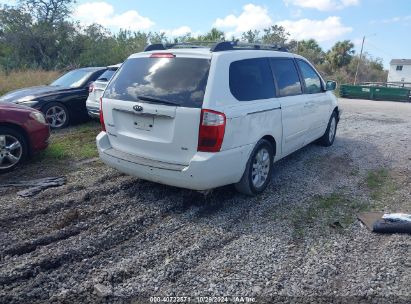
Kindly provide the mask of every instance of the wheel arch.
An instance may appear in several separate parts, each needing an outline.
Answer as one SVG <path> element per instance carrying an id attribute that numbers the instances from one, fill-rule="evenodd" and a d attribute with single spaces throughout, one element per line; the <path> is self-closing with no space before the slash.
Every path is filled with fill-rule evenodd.
<path id="1" fill-rule="evenodd" d="M 258 152 L 257 148 L 258 148 L 260 142 L 260 146 L 263 145 L 267 146 L 268 144 L 272 147 L 273 153 L 269 161 L 271 165 L 267 174 L 267 177 L 271 177 L 272 167 L 276 150 L 276 141 L 272 135 L 265 135 L 258 140 L 256 144 L 251 151 L 249 156 L 242 176 L 238 183 L 234 183 L 235 187 L 238 191 L 247 195 L 253 196 L 258 194 L 264 191 L 267 186 L 269 182 L 270 178 L 266 178 L 264 184 L 259 186 L 260 185 L 253 185 L 251 180 L 252 178 L 251 165 L 253 162 L 253 155 Z"/>
<path id="2" fill-rule="evenodd" d="M 341 114 L 341 110 L 340 110 L 338 105 L 336 106 L 335 106 L 332 113 L 336 113 L 337 115 L 337 122 L 339 122 Z"/>
<path id="3" fill-rule="evenodd" d="M 266 140 L 272 145 L 273 149 L 273 156 L 276 156 L 277 152 L 277 144 L 275 138 L 271 135 L 266 135 L 261 138 L 262 139 Z"/>
<path id="4" fill-rule="evenodd" d="M 64 106 L 67 110 L 69 110 L 65 103 L 64 103 L 60 101 L 49 100 L 49 101 L 43 103 L 40 108 L 41 112 L 43 112 L 45 115 L 45 110 L 49 105 L 53 103 Z"/>

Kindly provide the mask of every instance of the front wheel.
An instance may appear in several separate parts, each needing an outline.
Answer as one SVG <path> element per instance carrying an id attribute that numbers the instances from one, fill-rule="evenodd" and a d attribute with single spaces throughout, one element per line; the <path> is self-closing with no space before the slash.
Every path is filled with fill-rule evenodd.
<path id="1" fill-rule="evenodd" d="M 334 111 L 329 121 L 326 131 L 322 137 L 318 140 L 318 143 L 323 146 L 327 147 L 331 146 L 334 142 L 336 134 L 337 128 L 337 115 Z"/>
<path id="2" fill-rule="evenodd" d="M 256 145 L 254 149 L 251 154 L 246 166 L 245 171 L 241 179 L 235 186 L 238 191 L 245 194 L 253 196 L 263 192 L 266 188 L 269 183 L 270 182 L 273 164 L 273 148 L 271 144 L 266 140 L 262 139 Z"/>
<path id="3" fill-rule="evenodd" d="M 25 139 L 23 135 L 13 129 L 5 127 L 0 127 L 0 173 L 9 171 L 13 169 L 25 159 L 27 155 L 27 144 Z"/>

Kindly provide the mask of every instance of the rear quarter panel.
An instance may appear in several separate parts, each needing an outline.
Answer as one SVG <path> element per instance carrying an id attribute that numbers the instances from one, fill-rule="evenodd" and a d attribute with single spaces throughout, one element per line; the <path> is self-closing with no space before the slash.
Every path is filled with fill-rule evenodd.
<path id="1" fill-rule="evenodd" d="M 86 101 L 88 94 L 88 90 L 82 88 L 77 89 L 71 89 L 57 94 L 53 94 L 49 96 L 46 96 L 41 99 L 41 109 L 43 113 L 48 104 L 52 102 L 57 102 L 62 104 L 66 107 L 69 112 L 71 122 L 72 121 L 81 121 L 88 117 L 86 106 Z"/>

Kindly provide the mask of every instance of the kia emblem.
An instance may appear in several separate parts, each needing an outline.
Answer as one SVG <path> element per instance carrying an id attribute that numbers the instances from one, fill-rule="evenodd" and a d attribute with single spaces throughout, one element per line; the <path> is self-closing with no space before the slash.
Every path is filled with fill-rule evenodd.
<path id="1" fill-rule="evenodd" d="M 139 105 L 135 105 L 134 107 L 133 105 L 133 109 L 138 112 L 139 112 L 143 111 L 143 107 Z"/>

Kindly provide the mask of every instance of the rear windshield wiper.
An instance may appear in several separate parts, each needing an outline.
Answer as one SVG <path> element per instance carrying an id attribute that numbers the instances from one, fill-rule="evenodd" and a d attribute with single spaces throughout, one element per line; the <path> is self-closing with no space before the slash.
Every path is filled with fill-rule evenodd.
<path id="1" fill-rule="evenodd" d="M 147 96 L 137 96 L 137 98 L 143 101 L 146 101 L 156 103 L 160 103 L 170 105 L 174 105 L 179 106 L 180 104 L 176 102 L 165 100 L 160 99 Z"/>

